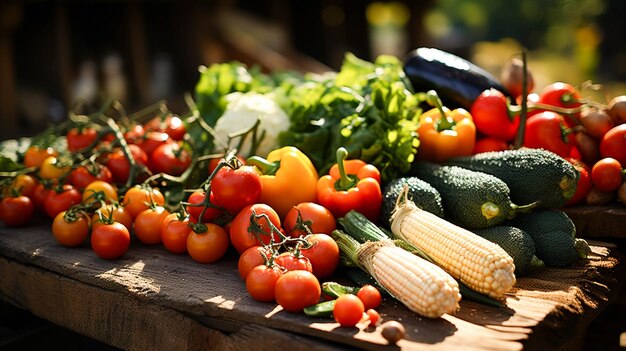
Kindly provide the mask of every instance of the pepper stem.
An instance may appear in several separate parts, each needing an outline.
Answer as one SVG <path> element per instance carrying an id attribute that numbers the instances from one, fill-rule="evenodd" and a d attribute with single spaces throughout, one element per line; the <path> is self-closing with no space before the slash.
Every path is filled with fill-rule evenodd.
<path id="1" fill-rule="evenodd" d="M 247 165 L 255 166 L 263 175 L 275 175 L 280 167 L 280 161 L 271 162 L 259 156 L 250 156 L 246 161 Z"/>
<path id="2" fill-rule="evenodd" d="M 427 92 L 426 99 L 427 103 L 434 107 L 438 110 L 440 114 L 440 118 L 435 124 L 437 131 L 440 132 L 444 130 L 450 130 L 456 124 L 451 120 L 449 119 L 444 109 L 443 108 L 443 104 L 435 90 L 431 90 Z"/>
<path id="3" fill-rule="evenodd" d="M 340 178 L 337 182 L 339 189 L 343 190 L 347 190 L 353 187 L 355 183 L 353 179 L 348 175 L 345 169 L 345 161 L 348 155 L 347 149 L 343 147 L 339 147 L 336 152 L 336 156 L 338 169 L 340 174 Z"/>

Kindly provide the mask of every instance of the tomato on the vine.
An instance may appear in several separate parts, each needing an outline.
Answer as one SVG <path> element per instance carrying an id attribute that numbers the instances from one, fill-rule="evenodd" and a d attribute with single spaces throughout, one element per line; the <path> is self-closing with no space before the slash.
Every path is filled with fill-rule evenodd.
<path id="1" fill-rule="evenodd" d="M 150 131 L 146 133 L 147 134 L 135 143 L 150 157 L 154 151 L 160 146 L 164 144 L 173 142 L 173 140 L 165 133 L 157 131 Z"/>
<path id="2" fill-rule="evenodd" d="M 210 159 L 208 166 L 208 173 L 209 175 L 213 173 L 213 172 L 217 167 L 220 162 L 224 162 L 225 160 L 223 157 L 219 158 L 218 157 Z M 238 158 L 238 160 L 241 165 L 245 165 L 246 163 L 246 159 L 242 156 L 238 154 L 234 156 Z"/>
<path id="3" fill-rule="evenodd" d="M 136 237 L 144 244 L 152 245 L 161 243 L 161 226 L 164 220 L 170 213 L 168 210 L 161 206 L 152 206 L 138 214 L 135 218 L 133 224 L 133 231 Z"/>
<path id="4" fill-rule="evenodd" d="M 495 89 L 489 89 L 480 94 L 473 103 L 470 110 L 474 123 L 478 131 L 484 135 L 498 138 L 507 141 L 511 141 L 515 137 L 520 121 L 519 116 L 512 116 L 508 108 L 506 98 L 501 92 Z"/>
<path id="5" fill-rule="evenodd" d="M 526 130 L 523 145 L 532 148 L 542 148 L 552 152 L 564 158 L 569 156 L 572 149 L 575 143 L 575 137 L 573 132 L 567 125 L 562 115 L 549 111 L 545 111 L 528 118 L 526 125 Z"/>
<path id="6" fill-rule="evenodd" d="M 130 162 L 129 160 L 121 149 L 116 149 L 105 157 L 105 164 L 111 172 L 115 181 L 120 183 L 124 183 L 128 180 L 130 173 Z M 144 151 L 138 146 L 134 144 L 129 144 L 128 148 L 137 165 L 147 165 L 148 158 Z"/>
<path id="7" fill-rule="evenodd" d="M 305 307 L 310 306 L 319 302 L 321 295 L 321 287 L 319 281 L 311 272 L 304 270 L 295 270 L 286 272 L 276 281 L 275 290 L 275 298 L 277 303 L 283 307 L 283 309 L 289 312 L 301 312 Z"/>
<path id="8" fill-rule="evenodd" d="M 600 152 L 603 157 L 611 157 L 619 161 L 621 165 L 626 165 L 626 124 L 621 124 L 614 127 L 607 132 L 602 138 L 600 142 Z"/>
<path id="9" fill-rule="evenodd" d="M 51 147 L 43 148 L 36 146 L 31 146 L 25 151 L 24 158 L 23 162 L 25 167 L 40 167 L 45 159 L 51 156 L 56 157 L 58 156 L 58 152 Z"/>
<path id="10" fill-rule="evenodd" d="M 266 302 L 271 302 L 275 301 L 275 293 L 277 282 L 283 275 L 282 270 L 276 266 L 269 267 L 263 264 L 254 267 L 247 275 L 245 279 L 246 283 L 246 288 L 251 297 L 257 301 Z"/>
<path id="11" fill-rule="evenodd" d="M 113 176 L 110 170 L 106 166 L 99 164 L 84 166 L 79 166 L 71 171 L 69 178 L 70 183 L 80 190 L 82 190 L 88 185 L 94 181 L 99 180 L 110 183 L 113 181 Z"/>
<path id="12" fill-rule="evenodd" d="M 43 160 L 40 166 L 39 173 L 40 178 L 45 179 L 49 179 L 54 181 L 58 181 L 58 179 L 63 177 L 71 171 L 71 167 L 65 164 L 56 157 L 50 156 Z"/>
<path id="13" fill-rule="evenodd" d="M 600 190 L 606 192 L 611 192 L 619 188 L 623 181 L 623 177 L 622 166 L 620 162 L 613 158 L 607 157 L 596 162 L 592 167 L 591 176 L 593 184 Z"/>
<path id="14" fill-rule="evenodd" d="M 163 173 L 175 176 L 181 175 L 191 164 L 192 158 L 190 151 L 179 143 L 164 143 L 157 147 L 152 153 L 150 157 L 150 169 L 156 173 Z"/>
<path id="15" fill-rule="evenodd" d="M 202 263 L 209 263 L 216 262 L 224 256 L 229 246 L 229 241 L 227 232 L 219 225 L 211 223 L 202 224 L 207 227 L 204 231 L 198 233 L 194 230 L 192 230 L 187 238 L 187 250 L 190 256 L 196 261 Z"/>
<path id="16" fill-rule="evenodd" d="M 305 270 L 311 272 L 314 270 L 309 259 L 303 256 L 297 256 L 292 252 L 285 252 L 280 254 L 274 259 L 274 263 L 283 268 L 287 271 L 298 270 Z"/>
<path id="17" fill-rule="evenodd" d="M 365 311 L 365 307 L 361 299 L 355 295 L 351 294 L 345 294 L 337 297 L 333 310 L 333 316 L 336 322 L 345 327 L 353 327 L 363 318 L 363 314 Z"/>
<path id="18" fill-rule="evenodd" d="M 260 175 L 253 166 L 244 166 L 234 169 L 228 166 L 223 166 L 215 175 L 211 181 L 211 187 L 217 205 L 224 208 L 231 214 L 235 214 L 245 207 L 258 202 L 261 196 L 262 186 Z"/>
<path id="19" fill-rule="evenodd" d="M 68 210 L 73 205 L 81 203 L 82 199 L 81 193 L 74 187 L 72 185 L 66 184 L 67 185 L 62 185 L 59 189 L 53 190 L 49 192 L 44 204 L 45 210 L 48 215 L 52 218 L 55 218 L 60 212 Z"/>
<path id="20" fill-rule="evenodd" d="M 271 250 L 262 246 L 254 246 L 247 249 L 239 256 L 238 263 L 238 271 L 241 278 L 245 281 L 249 272 L 255 267 L 266 263 L 266 259 L 271 256 Z"/>
<path id="21" fill-rule="evenodd" d="M 565 108 L 579 108 L 582 104 L 580 94 L 576 88 L 569 84 L 562 82 L 555 82 L 545 87 L 539 94 L 539 102 L 550 105 Z M 577 124 L 568 117 L 567 116 L 564 120 L 567 126 L 572 126 Z M 580 115 L 579 113 L 570 116 L 575 119 L 579 119 Z"/>
<path id="22" fill-rule="evenodd" d="M 0 220 L 10 227 L 20 227 L 25 225 L 32 217 L 34 206 L 32 201 L 29 197 L 22 195 L 17 196 L 9 196 L 5 197 L 0 200 Z"/>
<path id="23" fill-rule="evenodd" d="M 53 191 L 49 188 L 43 183 L 39 183 L 35 188 L 31 198 L 34 204 L 35 208 L 39 209 L 37 210 L 45 211 L 45 202 L 49 194 Z"/>
<path id="24" fill-rule="evenodd" d="M 73 247 L 81 245 L 89 235 L 89 222 L 86 216 L 78 214 L 77 217 L 69 220 L 66 219 L 66 211 L 63 211 L 54 218 L 52 225 L 52 233 L 57 242 L 66 247 Z"/>
<path id="25" fill-rule="evenodd" d="M 189 196 L 186 207 L 187 212 L 193 217 L 193 221 L 197 223 L 200 218 L 201 213 L 202 214 L 202 222 L 205 223 L 211 222 L 218 218 L 223 212 L 220 208 L 213 207 L 215 204 L 214 195 L 212 191 L 209 200 L 211 206 L 207 206 L 203 214 L 202 211 L 205 207 L 200 204 L 203 204 L 206 197 L 206 193 L 202 190 L 196 190 Z"/>
<path id="26" fill-rule="evenodd" d="M 310 247 L 301 249 L 301 253 L 303 256 L 308 258 L 311 263 L 314 275 L 319 279 L 329 278 L 335 271 L 339 263 L 340 255 L 340 251 L 338 246 L 334 239 L 329 235 L 320 233 L 307 236 L 306 239 L 311 245 Z"/>
<path id="27" fill-rule="evenodd" d="M 149 208 L 152 203 L 159 206 L 163 206 L 165 204 L 165 200 L 164 196 L 158 188 L 145 187 L 141 186 L 134 186 L 126 191 L 121 204 L 126 208 L 133 218 L 136 218 L 139 213 Z"/>
<path id="28" fill-rule="evenodd" d="M 165 248 L 169 251 L 175 254 L 187 253 L 187 238 L 192 230 L 189 224 L 189 218 L 187 217 L 181 218 L 179 213 L 171 213 L 163 219 L 160 230 L 161 240 Z"/>
<path id="29" fill-rule="evenodd" d="M 122 224 L 118 222 L 114 222 L 112 223 L 104 223 L 94 228 L 93 228 L 91 236 L 91 245 L 94 252 L 100 257 L 104 259 L 115 259 L 120 257 L 127 252 L 130 246 L 130 234 L 127 228 Z"/>
<path id="30" fill-rule="evenodd" d="M 28 174 L 18 174 L 14 179 L 11 186 L 13 190 L 14 189 L 20 194 L 28 197 L 32 197 L 39 183 L 36 178 Z"/>
<path id="31" fill-rule="evenodd" d="M 101 207 L 96 211 L 92 217 L 92 228 L 93 228 L 106 222 L 111 221 L 119 222 L 125 226 L 129 231 L 132 229 L 133 219 L 131 215 L 128 210 L 124 207 L 118 204 L 108 204 Z M 101 215 L 104 221 L 101 220 Z"/>
<path id="32" fill-rule="evenodd" d="M 93 128 L 87 127 L 85 128 L 73 128 L 68 131 L 66 135 L 67 147 L 70 152 L 78 152 L 95 143 L 98 136 L 98 132 Z"/>
<path id="33" fill-rule="evenodd" d="M 270 222 L 276 229 L 281 229 L 281 221 L 276 211 L 266 204 L 259 203 L 248 206 L 242 209 L 235 217 L 232 221 L 230 227 L 230 240 L 237 251 L 241 253 L 250 247 L 260 245 L 261 243 L 268 244 L 272 238 L 275 242 L 279 240 L 279 235 L 270 229 Z M 252 222 L 250 218 L 254 212 L 258 217 L 256 221 L 261 232 L 257 233 L 248 232 Z M 258 238 L 262 239 L 260 242 Z M 262 215 L 268 216 L 263 217 Z"/>
<path id="34" fill-rule="evenodd" d="M 83 202 L 88 203 L 97 200 L 103 201 L 109 203 L 117 201 L 118 199 L 117 189 L 111 184 L 107 182 L 99 180 L 95 180 L 87 185 L 84 189 L 82 193 L 82 198 Z"/>
<path id="35" fill-rule="evenodd" d="M 164 132 L 170 136 L 174 140 L 179 141 L 183 139 L 186 132 L 186 128 L 181 118 L 174 115 L 169 115 L 163 118 L 161 117 L 156 117 L 145 124 L 145 129 L 149 131 L 153 130 L 154 131 Z"/>
<path id="36" fill-rule="evenodd" d="M 301 226 L 307 224 L 311 233 L 321 233 L 330 235 L 336 228 L 336 221 L 331 211 L 319 204 L 312 202 L 305 202 L 297 205 L 288 211 L 284 219 L 283 227 L 288 235 L 292 237 L 301 237 L 308 234 Z M 300 215 L 300 223 L 298 223 L 298 215 Z"/>

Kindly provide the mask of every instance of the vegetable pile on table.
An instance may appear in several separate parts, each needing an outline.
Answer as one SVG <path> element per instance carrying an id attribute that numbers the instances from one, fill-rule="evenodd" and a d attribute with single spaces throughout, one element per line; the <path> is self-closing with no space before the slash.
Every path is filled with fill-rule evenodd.
<path id="1" fill-rule="evenodd" d="M 67 120 L 33 137 L 4 141 L 0 158 L 2 192 L 0 219 L 9 227 L 27 226 L 34 215 L 52 218 L 52 234 L 61 246 L 90 248 L 102 259 L 113 260 L 123 256 L 134 238 L 146 245 L 160 245 L 173 254 L 186 254 L 202 265 L 222 259 L 232 245 L 237 253 L 238 271 L 251 297 L 262 302 L 277 303 L 288 311 L 324 318 L 332 317 L 342 326 L 377 324 L 381 316 L 375 310 L 383 299 L 395 298 L 417 314 L 434 319 L 456 310 L 461 297 L 500 306 L 520 275 L 533 274 L 544 266 L 567 266 L 586 257 L 589 247 L 577 237 L 573 223 L 560 208 L 582 202 L 593 203 L 617 195 L 625 203 L 624 166 L 626 162 L 626 98 L 617 97 L 607 105 L 582 99 L 579 91 L 567 83 L 553 83 L 538 94 L 532 93 L 532 74 L 520 64 L 508 65 L 502 84 L 483 70 L 458 57 L 433 49 L 417 49 L 405 63 L 394 57 L 381 56 L 371 63 L 348 53 L 339 72 L 322 75 L 287 72 L 264 73 L 235 61 L 200 68 L 200 77 L 187 114 L 175 114 L 162 102 L 127 116 L 117 101 L 109 101 L 96 111 L 73 111 Z M 352 285 L 334 281 L 339 276 L 351 279 Z M 518 105 L 522 90 L 528 92 Z"/>

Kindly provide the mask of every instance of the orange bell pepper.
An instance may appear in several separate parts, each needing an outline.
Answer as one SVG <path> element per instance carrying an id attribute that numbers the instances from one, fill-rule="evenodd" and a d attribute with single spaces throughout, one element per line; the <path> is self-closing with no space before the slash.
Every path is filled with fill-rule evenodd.
<path id="1" fill-rule="evenodd" d="M 471 155 L 476 139 L 476 128 L 471 115 L 469 112 L 461 108 L 450 110 L 442 105 L 441 101 L 434 91 L 429 91 L 427 100 L 434 108 L 424 113 L 420 117 L 419 126 L 417 131 L 419 135 L 420 145 L 416 158 L 433 162 L 442 163 L 453 157 Z"/>

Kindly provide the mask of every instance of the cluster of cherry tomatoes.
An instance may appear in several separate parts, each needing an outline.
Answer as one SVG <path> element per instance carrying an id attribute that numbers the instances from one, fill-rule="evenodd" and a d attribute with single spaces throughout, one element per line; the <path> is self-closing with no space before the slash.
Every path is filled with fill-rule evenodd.
<path id="1" fill-rule="evenodd" d="M 576 194 L 568 201 L 568 205 L 584 203 L 591 205 L 605 204 L 613 200 L 617 194 L 621 203 L 626 203 L 626 184 L 624 183 L 626 162 L 626 96 L 618 96 L 605 103 L 583 98 L 581 93 L 584 89 L 597 87 L 589 84 L 578 88 L 563 82 L 555 82 L 545 87 L 538 93 L 532 92 L 534 87 L 532 75 L 527 71 L 527 117 L 523 131 L 522 146 L 549 150 L 571 162 L 581 172 Z M 517 105 L 512 105 L 502 93 L 494 89 L 484 91 L 473 103 L 471 111 L 479 136 L 473 153 L 508 149 L 520 132 L 521 94 L 521 66 L 508 65 L 502 81 L 517 100 Z"/>

